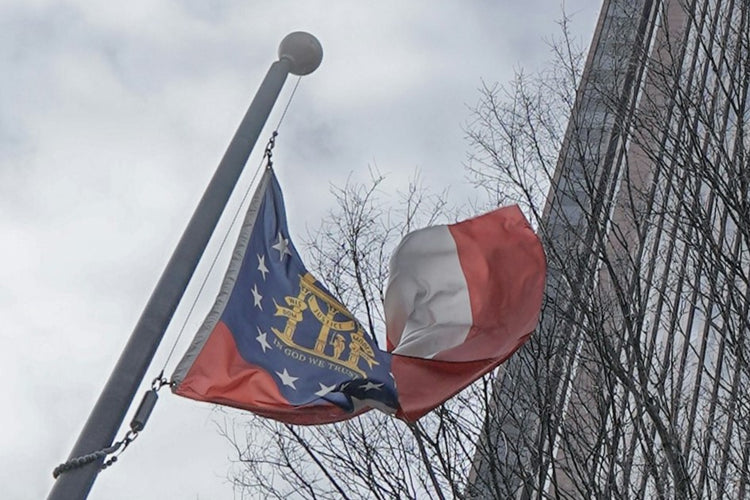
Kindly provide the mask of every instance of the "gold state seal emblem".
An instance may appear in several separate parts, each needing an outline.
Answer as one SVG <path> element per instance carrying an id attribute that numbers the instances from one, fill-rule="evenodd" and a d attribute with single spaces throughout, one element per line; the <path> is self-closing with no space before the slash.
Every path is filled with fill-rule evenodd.
<path id="1" fill-rule="evenodd" d="M 285 296 L 286 308 L 273 301 L 276 308 L 275 316 L 287 318 L 283 331 L 272 327 L 271 330 L 282 343 L 289 347 L 325 361 L 329 368 L 334 369 L 344 367 L 364 377 L 366 376 L 366 370 L 360 367 L 360 360 L 364 361 L 369 369 L 379 364 L 375 359 L 372 347 L 366 340 L 364 332 L 345 307 L 334 298 L 316 285 L 315 280 L 308 272 L 300 277 L 300 286 L 298 296 Z M 306 325 L 313 321 L 310 314 L 315 318 L 320 327 L 314 346 L 310 348 L 295 342 L 294 337 L 297 326 L 304 320 Z M 307 311 L 308 317 L 304 316 Z"/>

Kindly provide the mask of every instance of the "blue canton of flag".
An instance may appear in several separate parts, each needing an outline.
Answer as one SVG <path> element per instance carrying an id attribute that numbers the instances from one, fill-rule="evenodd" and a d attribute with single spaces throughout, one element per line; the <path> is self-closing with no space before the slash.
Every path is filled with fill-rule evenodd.
<path id="1" fill-rule="evenodd" d="M 248 363 L 261 368 L 271 375 L 284 399 L 294 406 L 302 406 L 325 400 L 349 412 L 372 406 L 392 412 L 398 408 L 396 389 L 390 370 L 391 356 L 377 347 L 370 335 L 346 308 L 319 282 L 307 271 L 289 236 L 281 190 L 271 170 L 264 177 L 267 183 L 247 245 L 244 257 L 233 288 L 220 319 L 231 332 L 240 355 Z"/>

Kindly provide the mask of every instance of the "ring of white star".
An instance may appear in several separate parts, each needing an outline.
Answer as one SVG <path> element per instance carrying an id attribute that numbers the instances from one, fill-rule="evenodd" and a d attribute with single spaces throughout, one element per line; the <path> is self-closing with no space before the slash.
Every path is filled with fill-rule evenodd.
<path id="1" fill-rule="evenodd" d="M 266 267 L 265 260 L 265 255 L 263 255 L 257 254 L 258 264 L 257 270 L 259 270 L 263 277 L 264 282 L 266 278 L 266 276 L 269 272 L 268 268 Z"/>
<path id="2" fill-rule="evenodd" d="M 296 390 L 294 383 L 300 377 L 294 377 L 289 374 L 286 368 L 284 368 L 283 373 L 275 372 L 278 375 L 282 382 L 282 384 L 292 388 Z"/>
<path id="3" fill-rule="evenodd" d="M 276 244 L 272 245 L 272 248 L 277 250 L 279 253 L 279 260 L 283 262 L 284 254 L 291 255 L 289 248 L 289 240 L 283 237 L 282 233 L 280 231 L 278 234 L 278 240 Z"/>
<path id="4" fill-rule="evenodd" d="M 320 387 L 319 391 L 314 394 L 318 396 L 322 397 L 326 395 L 335 389 L 336 385 L 328 386 L 323 384 L 319 382 Z"/>
<path id="5" fill-rule="evenodd" d="M 253 296 L 254 307 L 255 306 L 257 306 L 260 310 L 264 310 L 262 308 L 261 302 L 262 296 L 257 289 L 257 284 L 254 284 L 254 285 L 251 291 Z"/>
<path id="6" fill-rule="evenodd" d="M 262 332 L 260 328 L 256 327 L 258 331 L 259 335 L 256 338 L 256 340 L 260 345 L 264 353 L 268 350 L 266 349 L 271 349 L 271 347 L 267 340 L 267 334 L 266 332 Z"/>

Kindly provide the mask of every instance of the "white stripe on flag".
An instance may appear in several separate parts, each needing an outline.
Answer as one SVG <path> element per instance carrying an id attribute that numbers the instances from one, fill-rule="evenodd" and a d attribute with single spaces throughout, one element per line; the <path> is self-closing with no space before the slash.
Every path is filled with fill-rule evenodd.
<path id="1" fill-rule="evenodd" d="M 407 235 L 393 254 L 390 264 L 390 275 L 384 302 L 387 325 L 387 335 L 394 347 L 394 354 L 425 358 L 431 358 L 440 352 L 463 343 L 472 325 L 472 313 L 466 280 L 461 268 L 455 242 L 446 225 L 438 225 L 419 230 Z"/>

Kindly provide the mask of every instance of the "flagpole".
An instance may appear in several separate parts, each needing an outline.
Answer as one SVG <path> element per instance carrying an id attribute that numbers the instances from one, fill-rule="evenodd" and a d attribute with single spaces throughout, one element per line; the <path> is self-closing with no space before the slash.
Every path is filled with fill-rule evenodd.
<path id="1" fill-rule="evenodd" d="M 288 74 L 305 75 L 315 71 L 322 59 L 322 48 L 317 39 L 308 33 L 294 31 L 283 39 L 278 49 L 279 60 L 272 64 L 259 88 L 160 278 L 118 361 L 88 418 L 70 454 L 69 460 L 109 447 L 113 442 L 160 342 L 251 152 L 264 126 Z M 47 500 L 69 500 L 86 499 L 104 460 L 100 459 L 87 465 L 64 472 L 53 485 Z"/>

